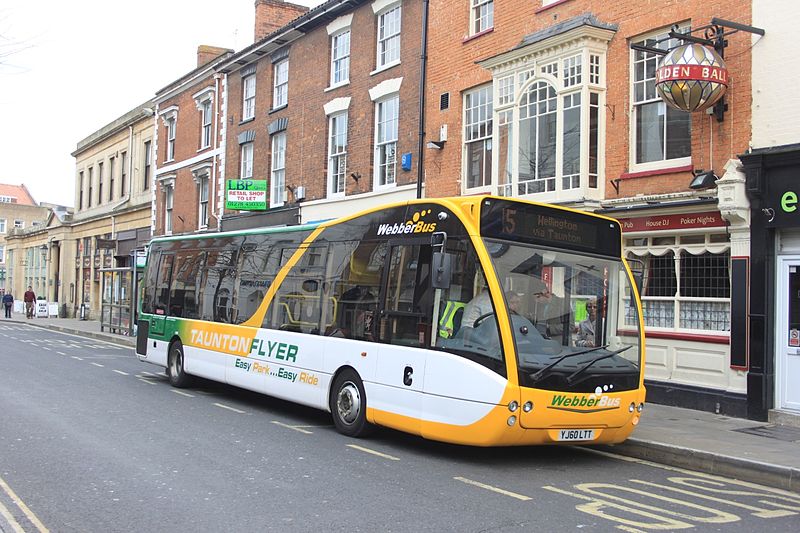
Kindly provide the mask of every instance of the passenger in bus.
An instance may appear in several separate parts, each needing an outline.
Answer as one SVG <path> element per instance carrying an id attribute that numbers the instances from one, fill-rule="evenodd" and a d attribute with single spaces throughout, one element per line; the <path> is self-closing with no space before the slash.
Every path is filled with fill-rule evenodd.
<path id="1" fill-rule="evenodd" d="M 492 313 L 493 309 L 491 297 L 487 288 L 483 287 L 479 293 L 469 302 L 466 304 L 462 318 L 462 327 L 474 328 L 474 322 L 480 317 L 488 313 Z"/>
<path id="2" fill-rule="evenodd" d="M 563 314 L 563 299 L 553 294 L 546 285 L 535 296 L 534 323 L 541 334 L 547 338 L 551 338 L 560 339 L 564 333 Z"/>
<path id="3" fill-rule="evenodd" d="M 596 300 L 590 300 L 586 305 L 588 316 L 578 324 L 577 328 L 576 343 L 575 341 L 576 346 L 585 347 L 594 347 L 596 338 L 595 333 L 595 328 L 597 316 L 597 305 Z"/>

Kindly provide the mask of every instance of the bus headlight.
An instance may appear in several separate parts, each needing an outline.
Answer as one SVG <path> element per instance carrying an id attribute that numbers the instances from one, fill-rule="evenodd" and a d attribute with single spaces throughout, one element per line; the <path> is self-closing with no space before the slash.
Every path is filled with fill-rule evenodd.
<path id="1" fill-rule="evenodd" d="M 514 412 L 518 409 L 519 405 L 517 401 L 513 401 L 509 403 L 508 406 L 509 411 Z"/>
<path id="2" fill-rule="evenodd" d="M 517 418 L 515 415 L 513 415 L 509 417 L 507 421 L 508 426 L 514 426 L 516 422 Z"/>
<path id="3" fill-rule="evenodd" d="M 637 410 L 640 414 L 643 410 L 644 408 L 644 403 L 640 403 L 637 407 Z"/>
<path id="4" fill-rule="evenodd" d="M 632 413 L 634 412 L 636 408 L 635 403 L 632 402 L 629 407 L 629 412 Z"/>
<path id="5" fill-rule="evenodd" d="M 529 401 L 525 403 L 522 408 L 524 412 L 529 412 L 533 409 L 533 405 L 532 402 Z"/>

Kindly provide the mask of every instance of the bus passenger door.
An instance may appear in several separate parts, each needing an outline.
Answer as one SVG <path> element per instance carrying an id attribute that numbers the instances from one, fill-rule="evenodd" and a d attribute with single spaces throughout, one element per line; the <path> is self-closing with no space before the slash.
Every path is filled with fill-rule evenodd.
<path id="1" fill-rule="evenodd" d="M 376 422 L 419 434 L 423 402 L 423 392 L 426 358 L 425 347 L 429 345 L 432 319 L 430 281 L 431 248 L 428 240 L 425 244 L 406 242 L 390 243 L 390 248 L 384 268 L 375 334 L 380 343 L 376 376 L 376 397 L 370 399 L 370 404 L 376 411 Z"/>

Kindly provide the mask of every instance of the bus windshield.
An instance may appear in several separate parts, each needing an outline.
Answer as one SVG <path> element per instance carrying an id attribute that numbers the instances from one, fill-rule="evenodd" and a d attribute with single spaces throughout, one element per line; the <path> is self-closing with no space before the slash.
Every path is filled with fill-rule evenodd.
<path id="1" fill-rule="evenodd" d="M 638 387 L 641 352 L 637 310 L 630 297 L 631 292 L 630 279 L 621 261 L 497 239 L 483 239 L 504 292 L 516 348 L 520 385 L 542 389 L 580 392 L 632 390 Z"/>

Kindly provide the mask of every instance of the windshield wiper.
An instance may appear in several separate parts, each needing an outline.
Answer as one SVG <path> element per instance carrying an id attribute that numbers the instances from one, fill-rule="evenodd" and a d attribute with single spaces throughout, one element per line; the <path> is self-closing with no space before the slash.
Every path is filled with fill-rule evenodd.
<path id="1" fill-rule="evenodd" d="M 576 377 L 581 374 L 585 371 L 595 363 L 602 360 L 610 358 L 623 352 L 632 347 L 627 345 L 626 347 L 616 350 L 604 355 L 599 356 L 589 361 L 589 362 L 566 378 L 566 382 L 570 385 L 574 384 Z"/>
<path id="2" fill-rule="evenodd" d="M 594 347 L 579 351 L 565 354 L 559 357 L 553 362 L 536 372 L 530 375 L 530 376 L 534 383 L 539 381 L 551 373 L 551 370 L 561 362 L 568 358 L 593 352 L 597 350 L 606 348 L 608 345 L 602 346 Z"/>

